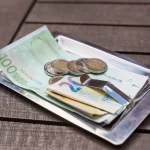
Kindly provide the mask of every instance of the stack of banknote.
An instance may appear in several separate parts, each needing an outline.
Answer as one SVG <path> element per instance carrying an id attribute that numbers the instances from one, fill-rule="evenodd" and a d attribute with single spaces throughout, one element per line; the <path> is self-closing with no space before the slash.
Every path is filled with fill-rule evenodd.
<path id="1" fill-rule="evenodd" d="M 78 77 L 70 75 L 66 75 L 63 77 L 56 77 L 55 79 L 60 79 L 52 85 L 54 78 L 52 80 L 48 73 L 49 72 L 48 68 L 49 62 L 53 62 L 53 65 L 56 64 L 55 60 L 65 60 L 73 63 L 78 60 L 84 59 L 72 54 L 67 52 L 60 47 L 53 36 L 45 26 L 15 42 L 1 49 L 0 54 L 0 67 L 4 75 L 14 84 L 26 90 L 32 91 L 41 97 L 45 100 L 55 104 L 58 106 L 68 110 L 84 117 L 90 120 L 97 122 L 101 122 L 106 121 L 110 122 L 127 107 L 119 103 L 114 99 L 101 90 L 87 87 L 82 85 Z M 99 74 L 90 74 L 91 78 L 102 80 L 109 81 L 132 99 L 134 99 L 138 93 L 145 84 L 148 79 L 148 77 L 140 75 L 120 69 L 108 64 L 108 67 L 105 66 L 105 73 Z"/>

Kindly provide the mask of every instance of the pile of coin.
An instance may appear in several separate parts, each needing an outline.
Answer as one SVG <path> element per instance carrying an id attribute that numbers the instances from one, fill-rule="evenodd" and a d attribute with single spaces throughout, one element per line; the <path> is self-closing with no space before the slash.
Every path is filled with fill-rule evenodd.
<path id="1" fill-rule="evenodd" d="M 81 59 L 70 61 L 69 61 L 62 59 L 57 59 L 53 61 L 46 63 L 44 67 L 45 73 L 50 76 L 58 76 L 67 74 L 71 74 L 77 76 L 84 75 L 82 74 L 88 73 L 92 73 L 97 74 L 105 72 L 107 69 L 107 64 L 103 61 L 99 59 L 95 58 L 79 58 Z"/>

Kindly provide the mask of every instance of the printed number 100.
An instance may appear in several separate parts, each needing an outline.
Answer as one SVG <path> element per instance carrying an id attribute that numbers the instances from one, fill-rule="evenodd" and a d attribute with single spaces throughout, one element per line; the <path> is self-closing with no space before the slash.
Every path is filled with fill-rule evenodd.
<path id="1" fill-rule="evenodd" d="M 7 69 L 7 73 L 12 74 L 10 73 L 14 73 L 18 70 L 17 69 L 16 67 L 12 65 L 12 61 L 10 60 L 6 54 L 2 54 L 4 55 L 0 56 L 0 61 L 1 65 L 5 68 L 7 68 L 6 71 Z"/>

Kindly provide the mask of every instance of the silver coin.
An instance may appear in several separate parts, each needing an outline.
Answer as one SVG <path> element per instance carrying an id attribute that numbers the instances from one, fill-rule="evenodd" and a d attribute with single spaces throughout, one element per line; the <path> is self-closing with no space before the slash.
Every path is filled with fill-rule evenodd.
<path id="1" fill-rule="evenodd" d="M 57 59 L 53 61 L 51 65 L 52 65 L 52 67 L 56 73 L 67 74 L 68 72 L 67 63 L 69 62 L 66 60 L 61 59 Z"/>
<path id="2" fill-rule="evenodd" d="M 107 68 L 107 64 L 103 61 L 99 59 L 95 58 L 88 58 L 90 59 L 86 59 L 84 65 L 85 63 L 85 65 L 89 70 L 91 73 L 102 73 L 106 71 L 108 67 Z"/>
<path id="3" fill-rule="evenodd" d="M 79 70 L 76 65 L 76 61 L 71 61 L 67 63 L 67 67 L 69 71 L 70 74 L 75 75 L 83 75 L 84 73 Z"/>
<path id="4" fill-rule="evenodd" d="M 45 64 L 44 69 L 45 73 L 48 75 L 53 77 L 54 76 L 59 75 L 63 75 L 59 73 L 56 73 L 52 66 L 52 62 L 54 61 L 50 62 L 49 62 Z"/>
<path id="5" fill-rule="evenodd" d="M 76 62 L 77 69 L 81 71 L 82 72 L 86 73 L 90 73 L 89 69 L 85 66 L 85 60 L 86 62 L 87 58 L 81 58 L 82 59 L 78 59 Z"/>

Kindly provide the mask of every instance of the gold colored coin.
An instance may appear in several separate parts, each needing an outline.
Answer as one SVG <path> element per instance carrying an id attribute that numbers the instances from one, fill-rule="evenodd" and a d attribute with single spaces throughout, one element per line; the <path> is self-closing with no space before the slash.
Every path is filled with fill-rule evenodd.
<path id="1" fill-rule="evenodd" d="M 91 59 L 87 59 L 85 62 L 86 67 L 90 70 L 91 73 L 102 73 L 106 71 L 107 69 L 107 64 L 103 61 L 99 59 L 93 58 L 89 58 Z"/>
<path id="2" fill-rule="evenodd" d="M 67 63 L 67 67 L 69 71 L 69 73 L 71 73 L 73 75 L 83 75 L 84 73 L 79 70 L 78 69 L 76 63 L 76 61 L 71 61 Z"/>
<path id="3" fill-rule="evenodd" d="M 59 73 L 63 73 L 64 74 L 68 73 L 68 70 L 67 65 L 68 61 L 66 60 L 60 59 L 56 59 L 58 60 L 54 60 L 52 64 L 52 66 L 55 71 L 55 72 Z"/>
<path id="4" fill-rule="evenodd" d="M 54 76 L 49 79 L 49 83 L 50 85 L 55 83 L 62 79 L 64 77 L 62 76 Z"/>

